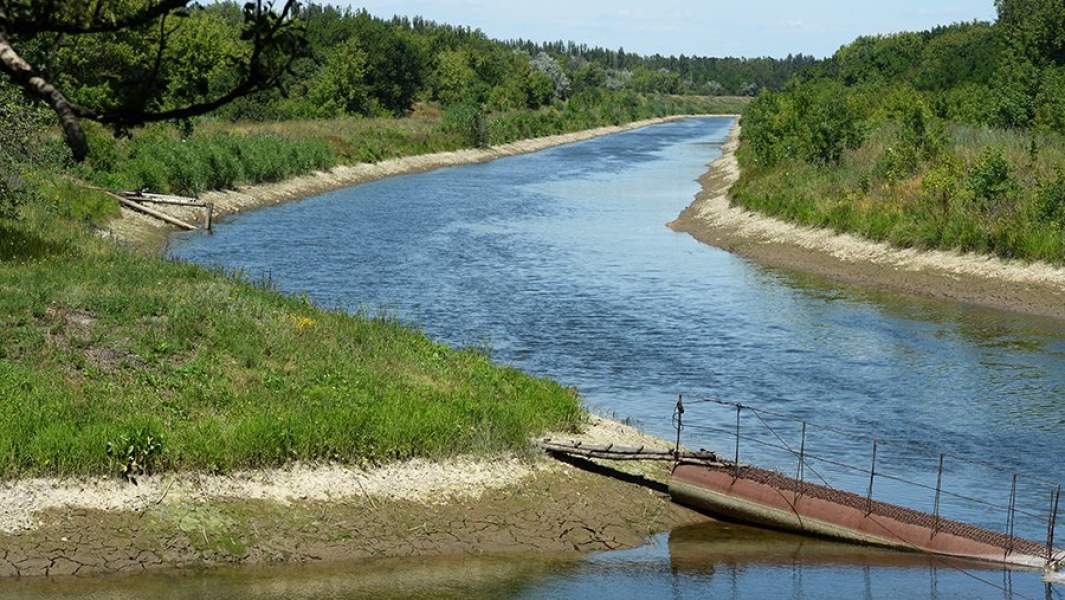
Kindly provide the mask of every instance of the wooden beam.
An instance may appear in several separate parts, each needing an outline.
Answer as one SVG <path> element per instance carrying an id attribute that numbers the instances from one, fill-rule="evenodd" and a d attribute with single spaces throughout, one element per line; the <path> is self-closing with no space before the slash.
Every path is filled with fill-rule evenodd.
<path id="1" fill-rule="evenodd" d="M 109 192 L 106 192 L 111 196 L 117 200 L 124 206 L 131 209 L 148 215 L 158 219 L 176 227 L 187 230 L 196 230 L 197 227 L 181 220 L 156 210 L 147 207 L 139 203 Z"/>

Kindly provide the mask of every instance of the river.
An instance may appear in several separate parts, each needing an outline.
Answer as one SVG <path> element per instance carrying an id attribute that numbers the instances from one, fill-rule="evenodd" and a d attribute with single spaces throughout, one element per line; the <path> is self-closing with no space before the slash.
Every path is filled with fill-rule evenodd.
<path id="1" fill-rule="evenodd" d="M 395 317 L 451 345 L 482 347 L 497 360 L 577 387 L 592 410 L 634 421 L 652 433 L 672 436 L 671 413 L 678 393 L 688 397 L 686 444 L 734 453 L 735 409 L 695 401 L 712 398 L 745 403 L 770 412 L 742 414 L 740 459 L 794 472 L 794 456 L 779 446 L 798 447 L 802 420 L 809 421 L 807 454 L 868 469 L 872 434 L 879 439 L 875 497 L 931 511 L 940 452 L 945 451 L 943 514 L 1002 529 L 1014 471 L 1019 474 L 1017 533 L 1040 541 L 1045 535 L 1051 481 L 1061 479 L 1065 440 L 1065 327 L 1055 322 L 948 303 L 908 299 L 760 267 L 665 227 L 692 200 L 707 164 L 717 156 L 733 120 L 700 117 L 486 163 L 387 179 L 225 219 L 212 234 L 175 234 L 169 255 L 269 279 L 284 292 L 307 295 L 320 305 Z M 664 535 L 639 550 L 598 555 L 577 562 L 468 560 L 420 563 L 405 596 L 453 585 L 460 596 L 567 597 L 576 595 L 714 597 L 1002 598 L 1042 597 L 1059 591 L 1044 587 L 1039 574 L 964 569 L 929 559 L 896 560 L 891 554 L 827 545 L 735 526 L 713 525 Z M 319 598 L 344 597 L 378 580 L 379 570 L 324 568 L 313 578 L 297 567 L 262 576 L 275 585 L 239 586 L 247 598 L 300 596 Z M 238 572 L 179 577 L 188 585 L 160 584 L 172 596 L 228 586 L 247 577 Z M 866 493 L 867 473 L 813 460 L 813 473 L 840 487 Z"/>

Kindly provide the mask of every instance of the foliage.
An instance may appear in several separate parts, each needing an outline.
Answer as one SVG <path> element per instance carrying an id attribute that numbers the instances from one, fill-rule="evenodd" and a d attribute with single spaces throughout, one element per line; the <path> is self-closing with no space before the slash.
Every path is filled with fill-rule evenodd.
<path id="1" fill-rule="evenodd" d="M 444 132 L 457 135 L 464 145 L 475 148 L 483 148 L 489 145 L 487 118 L 484 111 L 478 104 L 465 104 L 463 105 L 453 105 L 445 112 L 442 127 Z"/>
<path id="2" fill-rule="evenodd" d="M 1065 19 L 1060 0 L 999 0 L 997 23 L 961 23 L 920 32 L 861 38 L 842 48 L 828 63 L 807 71 L 782 91 L 760 95 L 744 116 L 740 159 L 744 174 L 732 190 L 735 203 L 809 225 L 830 227 L 899 245 L 989 253 L 1005 257 L 1065 263 L 1065 180 L 1061 175 L 1065 157 Z"/>
<path id="3" fill-rule="evenodd" d="M 1060 228 L 1065 228 L 1065 168 L 1059 168 L 1056 176 L 1043 182 L 1039 186 L 1035 206 L 1037 219 L 1042 222 L 1053 224 Z"/>
<path id="4" fill-rule="evenodd" d="M 107 442 L 106 453 L 109 459 L 117 463 L 115 468 L 120 476 L 133 484 L 137 484 L 137 477 L 152 474 L 158 467 L 164 447 L 158 435 L 150 427 L 142 427 L 121 433 L 116 440 Z"/>
<path id="5" fill-rule="evenodd" d="M 554 95 L 556 99 L 563 99 L 567 97 L 570 92 L 570 80 L 562 68 L 559 62 L 545 52 L 541 52 L 531 61 L 531 65 L 535 71 L 547 76 L 554 86 Z"/>
<path id="6" fill-rule="evenodd" d="M 663 69 L 654 70 L 641 67 L 634 70 L 628 86 L 635 91 L 642 93 L 673 94 L 680 94 L 685 88 L 679 75 Z"/>
<path id="7" fill-rule="evenodd" d="M 750 147 L 755 164 L 762 166 L 773 166 L 786 159 L 795 158 L 819 164 L 833 164 L 838 162 L 844 151 L 861 143 L 863 135 L 859 112 L 844 86 L 836 82 L 816 85 L 798 84 L 785 93 L 767 93 L 755 100 L 744 114 L 742 140 Z"/>
<path id="8" fill-rule="evenodd" d="M 1001 150 L 989 147 L 985 149 L 976 162 L 971 168 L 968 175 L 967 185 L 982 209 L 987 210 L 997 205 L 1016 188 L 1010 165 L 1005 158 Z"/>
<path id="9" fill-rule="evenodd" d="M 371 96 L 367 80 L 368 64 L 368 56 L 359 40 L 351 38 L 329 53 L 325 62 L 308 84 L 307 99 L 311 117 L 334 117 L 346 114 L 366 115 L 372 114 L 377 103 Z"/>

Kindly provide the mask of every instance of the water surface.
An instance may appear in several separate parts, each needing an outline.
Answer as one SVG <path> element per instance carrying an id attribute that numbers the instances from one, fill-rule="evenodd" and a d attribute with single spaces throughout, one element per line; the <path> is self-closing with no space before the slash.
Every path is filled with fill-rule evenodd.
<path id="1" fill-rule="evenodd" d="M 868 469 L 872 440 L 839 432 L 879 436 L 876 497 L 932 510 L 939 451 L 947 451 L 943 488 L 987 504 L 944 496 L 944 514 L 1002 529 L 1013 472 L 1020 472 L 1018 533 L 1037 539 L 1045 535 L 1050 481 L 1061 479 L 1065 431 L 1065 329 L 1055 322 L 941 302 L 918 301 L 836 286 L 814 278 L 766 269 L 664 227 L 697 193 L 696 179 L 716 156 L 732 120 L 718 117 L 667 124 L 493 162 L 383 180 L 219 222 L 214 235 L 178 234 L 171 243 L 171 256 L 267 277 L 287 293 L 305 293 L 324 306 L 395 316 L 452 345 L 486 347 L 496 360 L 576 386 L 592 409 L 637 421 L 653 433 L 671 435 L 670 414 L 678 394 L 743 402 L 790 417 L 742 415 L 741 458 L 792 472 L 795 458 L 781 447 L 799 447 L 801 420 L 809 420 L 808 454 Z M 740 593 L 773 590 L 796 567 L 805 586 L 794 597 L 835 597 L 832 580 L 869 582 L 871 597 L 893 597 L 889 590 L 905 589 L 911 597 L 1001 597 L 1004 592 L 966 577 L 947 577 L 928 589 L 929 570 L 875 565 L 820 565 L 772 559 L 740 568 L 730 580 Z M 540 579 L 536 590 L 567 595 L 611 583 L 614 589 L 675 589 L 662 560 L 673 546 L 661 543 L 648 549 L 654 565 L 629 578 L 618 565 L 641 553 L 610 555 Z M 735 411 L 711 404 L 689 405 L 687 444 L 734 453 Z M 807 476 L 866 493 L 868 474 L 816 460 Z M 1021 576 L 1032 593 L 1044 593 L 1037 576 Z M 892 475 L 917 482 L 926 488 L 892 481 Z M 966 461 L 992 462 L 1000 471 Z"/>

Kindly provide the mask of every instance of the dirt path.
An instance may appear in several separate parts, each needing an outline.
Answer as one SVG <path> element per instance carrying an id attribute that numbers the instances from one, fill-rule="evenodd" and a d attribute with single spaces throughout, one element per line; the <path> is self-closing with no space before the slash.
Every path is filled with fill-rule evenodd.
<path id="1" fill-rule="evenodd" d="M 333 190 L 394 176 L 428 171 L 445 167 L 487 162 L 501 158 L 534 152 L 553 147 L 679 120 L 702 117 L 736 117 L 736 115 L 679 115 L 634 122 L 619 126 L 611 126 L 552 136 L 517 141 L 484 149 L 470 149 L 397 158 L 374 163 L 338 166 L 327 172 L 318 172 L 280 182 L 248 186 L 233 191 L 214 191 L 203 194 L 199 200 L 214 203 L 216 218 L 242 211 L 274 205 Z M 161 249 L 165 244 L 166 236 L 174 229 L 160 221 L 123 207 L 120 217 L 111 221 L 101 233 L 105 236 L 136 244 L 154 251 Z M 152 205 L 153 209 L 169 214 L 190 223 L 201 223 L 203 218 L 201 210 Z"/>
<path id="2" fill-rule="evenodd" d="M 829 230 L 799 226 L 730 205 L 728 193 L 741 172 L 734 152 L 738 146 L 739 126 L 735 125 L 722 151 L 722 155 L 700 180 L 703 189 L 692 204 L 669 226 L 676 231 L 686 232 L 700 240 L 766 265 L 823 276 L 844 282 L 922 296 L 1056 318 L 1065 320 L 1065 269 L 1046 264 L 1004 260 L 993 257 L 945 251 L 923 251 L 897 248 Z"/>
<path id="3" fill-rule="evenodd" d="M 466 458 L 439 462 L 415 461 L 369 469 L 338 466 L 301 466 L 220 476 L 187 474 L 144 479 L 137 487 L 112 479 L 82 480 L 22 480 L 0 484 L 0 576 L 65 575 L 140 571 L 145 569 L 233 563 L 304 562 L 367 558 L 522 553 L 560 555 L 638 546 L 651 534 L 707 519 L 671 503 L 667 496 L 646 488 L 590 473 L 544 458 Z M 594 417 L 582 435 L 553 434 L 597 444 L 607 440 L 627 445 L 668 445 L 619 423 Z M 665 465 L 641 466 L 640 474 L 663 481 L 669 476 Z"/>

